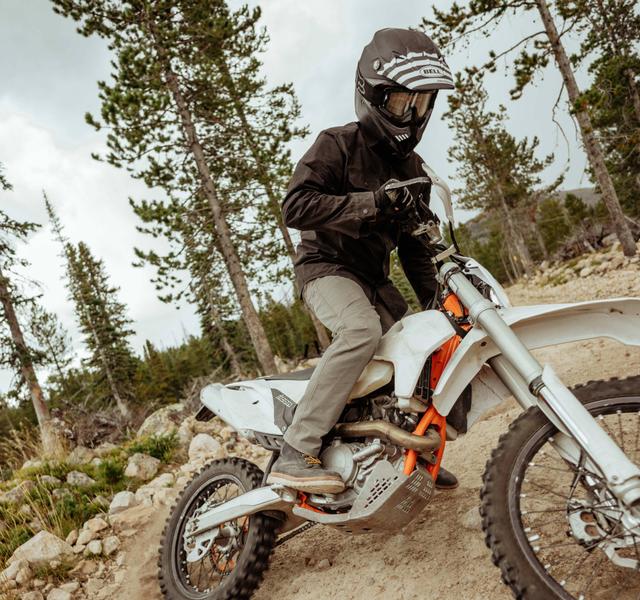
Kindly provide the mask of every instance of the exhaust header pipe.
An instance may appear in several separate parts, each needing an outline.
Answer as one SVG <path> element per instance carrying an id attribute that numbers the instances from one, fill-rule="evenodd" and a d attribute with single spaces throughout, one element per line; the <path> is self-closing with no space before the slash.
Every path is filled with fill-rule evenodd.
<path id="1" fill-rule="evenodd" d="M 401 428 L 386 421 L 380 420 L 375 420 L 371 421 L 366 421 L 350 423 L 340 423 L 336 425 L 335 430 L 337 434 L 344 438 L 369 437 L 378 437 L 406 449 L 414 450 L 420 452 L 437 450 L 440 446 L 440 437 L 438 433 L 432 429 L 427 430 L 424 436 L 415 435 Z"/>

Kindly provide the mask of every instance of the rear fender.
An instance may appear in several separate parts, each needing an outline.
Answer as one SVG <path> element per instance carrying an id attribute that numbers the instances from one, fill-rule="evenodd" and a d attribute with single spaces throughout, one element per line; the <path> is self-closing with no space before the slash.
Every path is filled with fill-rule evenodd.
<path id="1" fill-rule="evenodd" d="M 640 346 L 640 298 L 619 298 L 606 300 L 582 302 L 573 304 L 539 305 L 503 308 L 498 311 L 524 344 L 531 350 L 548 346 L 602 337 L 610 338 L 627 345 Z M 508 395 L 505 388 L 487 367 L 482 368 L 489 359 L 501 353 L 496 346 L 480 327 L 474 327 L 464 338 L 444 371 L 433 394 L 433 404 L 440 414 L 447 415 L 467 385 L 473 381 L 474 392 L 481 389 L 486 395 L 492 388 L 496 401 Z"/>

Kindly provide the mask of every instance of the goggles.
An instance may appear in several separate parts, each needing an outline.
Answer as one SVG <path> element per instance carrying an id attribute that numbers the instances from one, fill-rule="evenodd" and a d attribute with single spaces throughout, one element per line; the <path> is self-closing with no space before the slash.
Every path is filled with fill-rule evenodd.
<path id="1" fill-rule="evenodd" d="M 389 91 L 386 95 L 382 106 L 392 115 L 399 118 L 411 116 L 414 108 L 417 117 L 420 119 L 424 117 L 432 105 L 432 101 L 435 95 L 434 91 L 413 92 L 401 91 Z"/>

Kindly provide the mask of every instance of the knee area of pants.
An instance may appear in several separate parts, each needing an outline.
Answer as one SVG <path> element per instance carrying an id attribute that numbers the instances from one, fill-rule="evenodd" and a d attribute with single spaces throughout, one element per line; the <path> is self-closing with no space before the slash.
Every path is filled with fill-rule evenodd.
<path id="1" fill-rule="evenodd" d="M 375 349 L 382 336 L 382 329 L 379 321 L 355 321 L 350 323 L 341 331 L 341 335 L 349 339 L 357 340 L 361 344 L 371 346 Z"/>

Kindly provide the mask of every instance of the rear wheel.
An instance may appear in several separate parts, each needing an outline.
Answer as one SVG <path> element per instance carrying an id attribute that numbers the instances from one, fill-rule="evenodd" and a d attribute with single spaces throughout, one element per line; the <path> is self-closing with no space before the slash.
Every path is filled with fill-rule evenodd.
<path id="1" fill-rule="evenodd" d="M 508 432 L 502 436 L 486 467 L 481 495 L 483 526 L 494 563 L 501 569 L 503 579 L 518 599 L 537 600 L 558 598 L 584 600 L 600 599 L 639 600 L 640 594 L 640 528 L 627 519 L 601 477 L 588 471 L 583 462 L 579 467 L 564 461 L 551 445 L 557 430 L 537 408 L 531 408 L 513 422 Z M 623 380 L 597 381 L 575 388 L 574 393 L 631 460 L 640 463 L 640 376 Z"/>
<path id="2" fill-rule="evenodd" d="M 224 523 L 214 535 L 195 538 L 188 533 L 195 519 L 200 513 L 261 485 L 263 473 L 257 466 L 243 459 L 229 458 L 211 463 L 203 469 L 184 490 L 173 509 L 164 530 L 159 559 L 159 581 L 164 597 L 173 600 L 247 600 L 260 585 L 275 543 L 279 521 L 259 513 Z"/>

